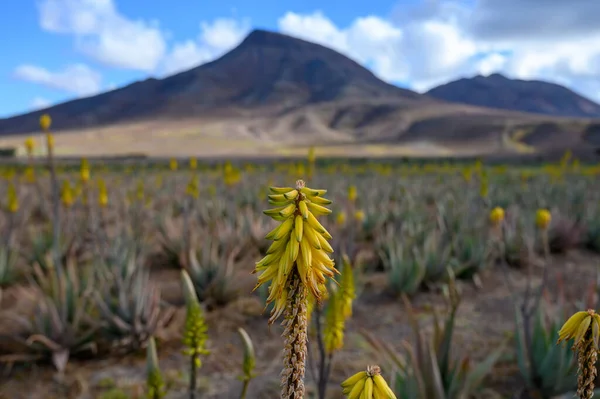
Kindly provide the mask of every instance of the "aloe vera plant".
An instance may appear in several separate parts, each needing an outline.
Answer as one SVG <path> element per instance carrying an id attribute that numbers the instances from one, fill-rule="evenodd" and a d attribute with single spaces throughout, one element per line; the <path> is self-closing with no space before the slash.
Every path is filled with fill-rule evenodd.
<path id="1" fill-rule="evenodd" d="M 136 258 L 130 257 L 125 265 L 118 265 L 112 270 L 108 270 L 103 274 L 105 277 L 101 284 L 100 290 L 95 292 L 94 298 L 101 317 L 101 334 L 116 347 L 132 350 L 136 350 L 145 346 L 149 338 L 165 327 L 170 319 L 172 312 L 164 312 L 161 308 L 161 298 L 159 289 L 150 279 L 148 270 L 142 266 L 136 266 Z"/>
<path id="2" fill-rule="evenodd" d="M 39 276 L 34 284 L 41 296 L 34 314 L 32 320 L 16 315 L 10 315 L 11 319 L 18 323 L 24 328 L 23 332 L 10 338 L 18 343 L 22 344 L 23 355 L 35 355 L 49 358 L 59 372 L 63 373 L 71 355 L 85 351 L 96 351 L 95 337 L 99 326 L 91 316 L 93 309 L 92 293 L 93 281 L 91 274 L 78 269 L 73 258 L 69 258 L 64 268 L 64 274 L 58 275 L 55 271 Z"/>
<path id="3" fill-rule="evenodd" d="M 16 265 L 18 257 L 18 253 L 10 248 L 6 246 L 0 246 L 0 289 L 9 285 L 13 283 L 17 276 Z"/>
<path id="4" fill-rule="evenodd" d="M 239 247 L 235 248 L 231 251 L 224 251 L 214 239 L 210 238 L 203 239 L 202 249 L 197 251 L 193 248 L 188 252 L 187 270 L 191 279 L 198 297 L 201 302 L 206 302 L 207 307 L 211 307 L 224 305 L 236 296 L 237 292 L 231 288 L 231 275 L 233 271 L 233 261 L 239 251 Z"/>
<path id="5" fill-rule="evenodd" d="M 32 251 L 28 254 L 29 262 L 38 264 L 43 270 L 49 270 L 52 266 L 52 258 L 51 253 L 55 244 L 54 241 L 53 232 L 49 231 L 45 228 L 40 231 L 36 232 L 32 242 Z M 65 262 L 66 258 L 71 256 L 77 252 L 78 246 L 77 239 L 74 237 L 68 237 L 63 234 L 59 238 L 57 246 L 59 250 L 59 256 L 62 262 Z"/>
<path id="6" fill-rule="evenodd" d="M 517 357 L 520 372 L 532 394 L 543 399 L 549 399 L 574 390 L 577 384 L 576 367 L 574 352 L 570 349 L 573 343 L 564 342 L 557 345 L 556 340 L 557 334 L 567 316 L 563 304 L 559 304 L 554 311 L 550 312 L 547 299 L 540 302 L 536 310 L 532 321 L 533 325 L 531 330 L 532 338 L 532 348 L 527 348 L 524 336 L 526 332 L 521 309 L 515 309 L 515 341 Z"/>
<path id="7" fill-rule="evenodd" d="M 162 250 L 166 257 L 166 263 L 171 266 L 178 268 L 182 268 L 182 261 L 181 257 L 185 254 L 185 238 L 180 229 L 175 223 L 173 219 L 163 216 L 156 221 L 156 227 L 159 234 L 159 240 Z"/>
<path id="8" fill-rule="evenodd" d="M 453 237 L 452 244 L 452 257 L 458 265 L 454 268 L 457 278 L 463 278 L 472 277 L 476 274 L 484 269 L 488 264 L 491 254 L 488 242 L 482 235 L 477 236 L 475 233 L 463 232 Z"/>
<path id="9" fill-rule="evenodd" d="M 423 239 L 418 247 L 416 247 L 419 252 L 418 259 L 424 264 L 425 272 L 424 279 L 426 283 L 433 283 L 443 279 L 446 274 L 446 267 L 448 266 L 452 249 L 450 243 L 440 234 L 434 231 L 429 233 L 424 233 Z"/>
<path id="10" fill-rule="evenodd" d="M 504 343 L 480 362 L 474 365 L 467 355 L 457 360 L 452 352 L 454 327 L 456 319 L 456 312 L 460 303 L 460 296 L 454 284 L 454 277 L 450 271 L 449 283 L 444 286 L 444 293 L 449 307 L 447 318 L 443 324 L 434 312 L 434 333 L 429 336 L 422 331 L 410 302 L 406 296 L 403 297 L 415 338 L 414 345 L 404 341 L 402 345 L 406 354 L 399 354 L 389 343 L 385 342 L 366 331 L 362 332 L 371 348 L 380 355 L 384 357 L 393 369 L 392 373 L 391 386 L 399 399 L 467 399 L 479 389 L 485 377 L 492 371 L 493 367 L 504 352 Z"/>
<path id="11" fill-rule="evenodd" d="M 398 295 L 402 293 L 413 294 L 422 286 L 426 271 L 425 263 L 419 257 L 420 255 L 414 247 L 412 250 L 401 242 L 392 238 L 392 239 L 384 243 L 383 247 L 380 251 L 380 258 L 389 277 L 389 281 L 388 286 L 392 293 Z"/>

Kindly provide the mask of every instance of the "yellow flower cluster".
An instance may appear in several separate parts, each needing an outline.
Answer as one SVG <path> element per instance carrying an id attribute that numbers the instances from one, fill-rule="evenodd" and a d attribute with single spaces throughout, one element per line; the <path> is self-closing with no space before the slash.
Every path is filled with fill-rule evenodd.
<path id="1" fill-rule="evenodd" d="M 290 187 L 284 188 L 270 187 L 269 203 L 278 207 L 263 212 L 275 220 L 282 223 L 268 234 L 265 238 L 274 240 L 265 257 L 257 263 L 254 273 L 261 272 L 255 289 L 266 282 L 271 281 L 267 303 L 276 302 L 270 321 L 271 323 L 283 313 L 286 304 L 288 292 L 288 279 L 297 272 L 303 284 L 307 287 L 318 303 L 321 301 L 323 294 L 320 288 L 326 281 L 326 277 L 332 278 L 338 272 L 335 268 L 334 261 L 327 255 L 334 251 L 327 240 L 332 238 L 330 234 L 321 224 L 314 215 L 329 215 L 332 211 L 324 206 L 332 203 L 323 197 L 327 190 L 317 190 L 306 187 L 304 181 L 299 180 L 295 189 Z"/>

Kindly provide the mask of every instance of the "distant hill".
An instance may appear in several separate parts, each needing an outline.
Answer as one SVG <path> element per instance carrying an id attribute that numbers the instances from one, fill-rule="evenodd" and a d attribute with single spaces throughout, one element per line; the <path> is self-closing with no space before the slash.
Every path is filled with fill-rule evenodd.
<path id="1" fill-rule="evenodd" d="M 352 145 L 357 152 L 408 154 L 502 154 L 547 152 L 570 147 L 597 145 L 600 122 L 556 115 L 600 116 L 600 107 L 563 87 L 542 82 L 514 81 L 498 75 L 465 79 L 442 86 L 424 95 L 386 83 L 353 60 L 329 48 L 286 35 L 255 29 L 236 48 L 214 61 L 163 79 L 149 78 L 109 92 L 56 105 L 49 108 L 0 120 L 0 144 L 22 146 L 20 135 L 39 131 L 38 124 L 40 114 L 51 113 L 57 138 L 57 150 L 70 154 L 115 155 L 129 153 L 156 155 L 167 154 L 201 154 L 277 153 L 277 148 L 286 147 L 285 152 L 302 151 L 305 145 L 328 146 L 329 150 L 345 154 Z"/>
<path id="2" fill-rule="evenodd" d="M 558 116 L 579 117 L 600 117 L 600 105 L 588 99 L 561 85 L 542 81 L 510 79 L 500 74 L 493 74 L 487 77 L 481 76 L 476 76 L 472 78 L 463 78 L 431 89 L 425 94 L 439 99 L 447 101 L 478 106 Z"/>
<path id="3" fill-rule="evenodd" d="M 208 114 L 234 114 L 236 110 L 264 108 L 272 112 L 322 102 L 355 99 L 385 98 L 397 101 L 427 101 L 427 97 L 383 82 L 364 67 L 335 51 L 323 46 L 281 34 L 262 30 L 254 30 L 235 48 L 217 60 L 161 80 L 153 78 L 131 84 L 125 87 L 95 96 L 71 101 L 43 110 L 0 120 L 0 134 L 20 133 L 36 130 L 38 117 L 45 112 L 52 114 L 56 129 L 82 128 L 150 118 L 175 118 Z"/>

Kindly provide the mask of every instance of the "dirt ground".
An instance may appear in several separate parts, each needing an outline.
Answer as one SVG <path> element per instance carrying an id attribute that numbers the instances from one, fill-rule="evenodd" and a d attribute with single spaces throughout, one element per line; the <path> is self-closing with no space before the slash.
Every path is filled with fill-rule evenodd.
<path id="1" fill-rule="evenodd" d="M 257 376 L 250 384 L 247 399 L 264 399 L 278 397 L 282 342 L 280 326 L 276 324 L 269 328 L 258 297 L 244 296 L 223 308 L 207 313 L 211 354 L 205 357 L 200 372 L 201 398 L 235 399 L 239 397 L 241 382 L 235 378 L 240 373 L 243 349 L 236 329 L 243 326 L 253 339 L 257 357 Z M 75 360 L 69 363 L 66 380 L 58 382 L 50 366 L 30 365 L 16 366 L 9 375 L 0 376 L 0 398 L 11 399 L 95 398 L 113 386 L 118 386 L 133 397 L 142 397 L 145 374 L 145 353 L 117 358 L 85 360 Z M 348 376 L 372 363 L 378 363 L 385 368 L 366 347 L 359 333 L 361 328 L 398 347 L 402 339 L 412 339 L 402 301 L 391 297 L 384 292 L 386 276 L 380 272 L 359 277 L 360 297 L 355 301 L 353 318 L 348 322 L 345 340 L 345 348 L 336 355 L 328 390 L 329 398 L 343 398 L 338 384 Z M 518 291 L 522 290 L 525 280 L 523 270 L 505 269 L 506 275 L 499 266 L 494 266 L 482 274 L 479 288 L 471 282 L 460 282 L 463 300 L 458 312 L 454 350 L 469 354 L 475 361 L 507 339 L 513 330 L 514 313 L 510 293 L 505 282 L 507 274 Z M 563 276 L 566 298 L 570 301 L 582 300 L 585 289 L 594 279 L 600 257 L 581 251 L 574 251 L 566 255 L 553 257 L 548 264 L 549 277 L 548 292 L 550 296 L 557 293 L 557 276 Z M 178 308 L 172 323 L 159 342 L 160 365 L 171 388 L 168 398 L 185 398 L 186 360 L 182 355 L 179 334 L 182 329 L 184 313 Z M 513 346 L 509 343 L 506 358 L 499 362 L 477 398 L 518 398 L 523 386 L 515 362 L 510 359 Z M 439 292 L 419 292 L 411 299 L 423 326 L 427 326 L 432 307 L 443 309 L 443 299 Z M 182 303 L 178 271 L 158 271 L 155 279 L 161 283 L 164 300 L 175 305 Z M 238 266 L 237 281 L 242 292 L 250 292 L 256 278 L 249 274 L 251 263 Z M 14 288 L 5 292 L 5 304 L 19 303 L 19 291 Z M 538 266 L 534 272 L 534 279 L 538 284 L 541 279 L 542 266 Z M 310 372 L 306 377 L 309 393 L 314 390 Z"/>

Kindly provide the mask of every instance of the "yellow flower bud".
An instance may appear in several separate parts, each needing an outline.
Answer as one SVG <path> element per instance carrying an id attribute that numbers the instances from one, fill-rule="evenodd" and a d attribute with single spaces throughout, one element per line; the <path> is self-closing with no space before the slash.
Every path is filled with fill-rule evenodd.
<path id="1" fill-rule="evenodd" d="M 86 183 L 89 181 L 90 177 L 90 170 L 87 168 L 83 168 L 80 171 L 81 182 Z"/>
<path id="2" fill-rule="evenodd" d="M 169 166 L 172 171 L 176 171 L 178 168 L 178 163 L 176 159 L 174 158 L 173 157 L 170 161 Z"/>
<path id="3" fill-rule="evenodd" d="M 16 213 L 19 209 L 19 205 L 18 196 L 16 190 L 16 189 L 13 183 L 10 183 L 8 189 L 7 198 L 8 202 L 7 205 L 8 211 L 11 213 Z"/>
<path id="4" fill-rule="evenodd" d="M 539 209 L 536 213 L 535 222 L 538 228 L 542 229 L 546 229 L 549 225 L 551 221 L 551 213 L 546 209 Z"/>
<path id="5" fill-rule="evenodd" d="M 68 180 L 65 180 L 62 187 L 61 200 L 62 203 L 64 207 L 69 208 L 73 205 L 74 200 L 73 191 Z"/>
<path id="6" fill-rule="evenodd" d="M 51 125 L 52 121 L 51 117 L 47 114 L 43 114 L 40 118 L 40 126 L 43 131 L 48 131 Z"/>
<path id="7" fill-rule="evenodd" d="M 33 167 L 34 166 L 29 165 L 25 170 L 24 178 L 27 183 L 34 183 L 36 179 L 35 178 L 35 171 Z"/>
<path id="8" fill-rule="evenodd" d="M 108 197 L 107 193 L 103 192 L 105 193 L 100 192 L 102 193 L 99 193 L 98 202 L 99 206 L 103 208 L 105 208 L 108 204 Z"/>
<path id="9" fill-rule="evenodd" d="M 25 147 L 28 155 L 32 155 L 34 147 L 35 147 L 35 141 L 33 140 L 34 139 L 30 137 L 25 140 Z"/>
<path id="10" fill-rule="evenodd" d="M 357 190 L 356 186 L 352 185 L 348 187 L 348 200 L 352 202 L 353 202 L 356 200 L 357 196 Z"/>
<path id="11" fill-rule="evenodd" d="M 199 186 L 196 175 L 195 177 L 194 175 L 190 180 L 186 188 L 186 194 L 195 199 L 199 198 Z"/>
<path id="12" fill-rule="evenodd" d="M 359 210 L 355 212 L 354 216 L 355 220 L 359 222 L 363 222 L 365 218 L 365 214 L 364 211 L 360 210 Z"/>
<path id="13" fill-rule="evenodd" d="M 343 212 L 339 212 L 336 216 L 336 223 L 339 225 L 344 225 L 346 221 L 346 214 Z"/>
<path id="14" fill-rule="evenodd" d="M 197 159 L 195 158 L 191 158 L 189 161 L 189 166 L 191 170 L 196 170 L 197 168 Z"/>
<path id="15" fill-rule="evenodd" d="M 496 207 L 490 211 L 489 217 L 490 221 L 493 225 L 497 225 L 501 223 L 504 219 L 505 215 L 504 209 L 500 207 Z"/>
<path id="16" fill-rule="evenodd" d="M 108 204 L 108 197 L 106 185 L 104 181 L 105 180 L 100 179 L 98 182 L 98 203 L 100 207 L 105 208 Z"/>

